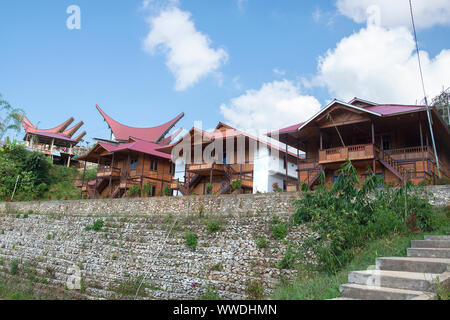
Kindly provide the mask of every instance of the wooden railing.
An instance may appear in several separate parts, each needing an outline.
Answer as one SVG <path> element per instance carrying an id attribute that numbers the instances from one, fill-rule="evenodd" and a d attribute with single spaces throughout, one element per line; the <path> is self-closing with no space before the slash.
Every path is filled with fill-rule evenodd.
<path id="1" fill-rule="evenodd" d="M 121 175 L 121 170 L 120 168 L 110 167 L 108 168 L 100 168 L 97 173 L 97 177 L 101 178 L 106 177 L 112 176 L 115 177 L 120 177 Z"/>
<path id="2" fill-rule="evenodd" d="M 431 147 L 425 146 L 423 148 L 423 155 L 422 152 L 422 147 L 418 146 L 420 147 L 415 147 L 403 148 L 384 150 L 384 152 L 390 155 L 393 159 L 397 160 L 401 160 L 422 159 L 423 156 L 426 159 L 434 159 L 434 154 Z"/>
<path id="3" fill-rule="evenodd" d="M 199 171 L 212 170 L 210 169 L 217 170 L 224 170 L 224 165 L 214 163 L 212 164 L 192 164 L 188 166 L 188 171 L 194 172 L 195 171 Z"/>
<path id="4" fill-rule="evenodd" d="M 319 150 L 319 163 L 321 164 L 346 161 L 346 159 L 353 160 L 358 160 L 373 159 L 375 156 L 374 145 L 370 144 L 366 144 L 362 145 L 356 145 L 344 147 L 338 147 L 329 149 Z"/>

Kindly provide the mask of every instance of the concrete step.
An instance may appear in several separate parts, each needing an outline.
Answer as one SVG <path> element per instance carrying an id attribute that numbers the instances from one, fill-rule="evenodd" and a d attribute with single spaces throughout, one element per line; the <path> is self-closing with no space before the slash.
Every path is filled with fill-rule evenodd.
<path id="1" fill-rule="evenodd" d="M 340 286 L 341 297 L 365 300 L 409 300 L 423 295 L 423 292 L 419 291 L 406 290 L 400 289 L 381 287 L 368 286 L 364 285 L 356 284 L 345 284 Z"/>
<path id="2" fill-rule="evenodd" d="M 412 240 L 411 243 L 411 247 L 414 248 L 450 248 L 450 240 Z"/>
<path id="3" fill-rule="evenodd" d="M 408 257 L 418 257 L 437 258 L 441 258 L 450 259 L 450 248 L 409 248 L 408 247 L 407 252 Z"/>
<path id="4" fill-rule="evenodd" d="M 450 240 L 450 236 L 425 236 L 424 240 Z"/>
<path id="5" fill-rule="evenodd" d="M 383 270 L 400 271 L 409 272 L 432 273 L 440 274 L 445 272 L 449 269 L 450 263 L 450 259 L 438 258 L 407 257 L 385 257 L 381 258 L 376 258 L 376 270 Z"/>
<path id="6" fill-rule="evenodd" d="M 438 275 L 437 274 L 419 273 L 395 271 L 383 270 L 366 270 L 362 271 L 354 271 L 349 273 L 348 278 L 348 283 L 379 287 L 383 287 L 400 289 L 418 291 L 432 291 L 435 279 Z"/>

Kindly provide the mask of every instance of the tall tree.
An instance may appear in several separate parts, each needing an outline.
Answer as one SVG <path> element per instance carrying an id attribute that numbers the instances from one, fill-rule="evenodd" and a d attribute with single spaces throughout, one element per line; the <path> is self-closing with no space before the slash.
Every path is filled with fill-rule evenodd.
<path id="1" fill-rule="evenodd" d="M 4 100 L 0 93 L 0 142 L 8 131 L 20 132 L 21 128 L 21 124 L 19 114 L 23 115 L 24 111 L 19 108 L 13 108 L 8 101 Z"/>

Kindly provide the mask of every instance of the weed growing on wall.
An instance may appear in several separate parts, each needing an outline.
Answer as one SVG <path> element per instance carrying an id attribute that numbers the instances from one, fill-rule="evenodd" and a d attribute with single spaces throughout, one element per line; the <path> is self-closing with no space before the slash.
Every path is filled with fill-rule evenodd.
<path id="1" fill-rule="evenodd" d="M 104 224 L 104 221 L 102 220 L 96 220 L 93 224 L 85 227 L 85 231 L 95 231 L 97 232 L 101 230 Z"/>
<path id="2" fill-rule="evenodd" d="M 185 236 L 185 244 L 190 248 L 195 251 L 196 248 L 198 243 L 198 238 L 196 234 L 191 232 L 186 232 L 184 236 Z"/>

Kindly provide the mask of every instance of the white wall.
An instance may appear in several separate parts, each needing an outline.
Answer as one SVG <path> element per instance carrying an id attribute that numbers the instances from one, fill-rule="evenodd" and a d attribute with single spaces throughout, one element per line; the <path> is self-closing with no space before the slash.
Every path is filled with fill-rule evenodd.
<path id="1" fill-rule="evenodd" d="M 281 189 L 283 186 L 283 181 L 285 177 L 286 171 L 284 167 L 284 154 L 282 153 L 269 155 L 269 148 L 264 145 L 260 145 L 257 151 L 255 151 L 254 164 L 254 172 L 253 191 L 254 193 L 261 192 L 273 192 L 273 188 L 272 186 L 276 181 Z M 297 163 L 288 161 L 288 176 L 295 178 L 297 178 Z"/>

